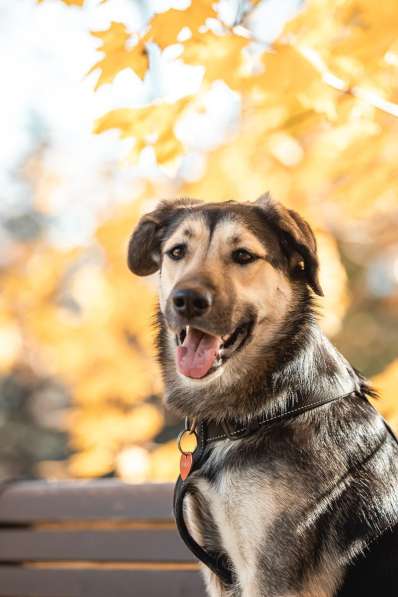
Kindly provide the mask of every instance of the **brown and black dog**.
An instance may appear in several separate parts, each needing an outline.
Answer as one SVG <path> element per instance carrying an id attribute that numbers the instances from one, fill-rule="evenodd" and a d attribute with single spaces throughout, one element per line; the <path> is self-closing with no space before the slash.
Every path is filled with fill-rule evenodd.
<path id="1" fill-rule="evenodd" d="M 298 414 L 242 438 L 221 438 L 206 447 L 202 465 L 188 476 L 190 491 L 186 498 L 186 520 L 191 534 L 205 550 L 228 562 L 232 581 L 228 584 L 204 566 L 208 593 L 213 597 L 314 597 L 383 595 L 398 595 L 398 448 L 394 437 L 367 398 L 373 391 L 322 333 L 315 318 L 314 295 L 323 296 L 319 281 L 316 240 L 309 225 L 294 211 L 285 208 L 265 195 L 253 203 L 208 203 L 184 199 L 160 202 L 158 208 L 141 219 L 130 241 L 128 255 L 129 269 L 142 277 L 160 271 L 160 283 L 158 352 L 166 387 L 166 405 L 181 416 L 215 425 L 229 424 L 229 428 L 291 409 Z M 342 396 L 346 398 L 325 404 L 326 399 Z M 320 404 L 319 408 L 304 410 L 307 404 Z"/>

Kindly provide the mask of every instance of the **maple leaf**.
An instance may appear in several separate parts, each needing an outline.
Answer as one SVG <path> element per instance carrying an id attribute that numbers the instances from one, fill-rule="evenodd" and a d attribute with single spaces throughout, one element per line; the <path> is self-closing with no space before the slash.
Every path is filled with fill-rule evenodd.
<path id="1" fill-rule="evenodd" d="M 99 68 L 101 72 L 95 89 L 106 83 L 111 83 L 116 75 L 125 68 L 130 68 L 143 80 L 149 64 L 146 46 L 149 42 L 154 42 L 162 49 L 177 42 L 178 35 L 183 28 L 188 28 L 195 37 L 198 33 L 199 29 L 205 22 L 207 18 L 215 18 L 217 14 L 212 6 L 212 2 L 208 0 L 194 0 L 190 7 L 184 10 L 170 9 L 163 13 L 156 14 L 152 17 L 144 34 L 140 36 L 136 35 L 135 45 L 130 48 L 131 38 L 124 23 L 112 22 L 108 30 L 92 32 L 93 36 L 101 40 L 103 44 L 98 48 L 104 54 L 103 58 L 92 67 L 89 72 Z"/>
<path id="2" fill-rule="evenodd" d="M 91 32 L 93 36 L 101 40 L 102 43 L 98 50 L 104 54 L 103 58 L 94 65 L 89 71 L 89 74 L 99 68 L 100 74 L 95 88 L 98 89 L 101 85 L 112 82 L 116 75 L 125 68 L 129 68 L 135 72 L 137 76 L 143 79 L 148 68 L 149 62 L 144 40 L 140 40 L 136 36 L 136 44 L 132 47 L 128 47 L 131 37 L 124 23 L 112 22 L 108 30 L 103 31 Z"/>
<path id="3" fill-rule="evenodd" d="M 174 103 L 160 103 L 140 108 L 122 108 L 111 111 L 97 120 L 94 130 L 97 134 L 112 129 L 118 129 L 122 138 L 134 137 L 135 141 L 134 153 L 137 157 L 139 153 L 146 145 L 153 145 L 160 162 L 165 162 L 173 158 L 183 150 L 180 143 L 175 137 L 173 128 L 176 120 L 181 114 L 190 101 L 190 97 L 185 97 Z"/>
<path id="4" fill-rule="evenodd" d="M 249 43 L 247 39 L 237 35 L 231 34 L 226 34 L 220 35 L 209 31 L 199 36 L 187 41 L 184 45 L 183 58 L 186 63 L 192 65 L 205 65 L 205 80 L 209 83 L 221 79 L 233 89 L 240 88 L 247 84 L 247 78 L 242 71 L 243 61 L 243 56 L 242 51 Z"/>
<path id="5" fill-rule="evenodd" d="M 191 5 L 187 8 L 183 10 L 175 9 L 170 9 L 163 13 L 159 13 L 153 16 L 149 24 L 149 30 L 145 37 L 145 41 L 153 41 L 158 44 L 161 49 L 177 42 L 178 35 L 183 28 L 188 28 L 193 38 L 196 38 L 200 29 L 208 18 L 216 18 L 217 14 L 213 7 L 214 2 L 211 0 L 191 0 Z"/>

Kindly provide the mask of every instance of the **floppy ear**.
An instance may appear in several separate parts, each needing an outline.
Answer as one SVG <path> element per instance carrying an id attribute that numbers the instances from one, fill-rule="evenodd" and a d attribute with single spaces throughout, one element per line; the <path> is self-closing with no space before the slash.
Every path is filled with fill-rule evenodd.
<path id="1" fill-rule="evenodd" d="M 285 208 L 282 204 L 273 201 L 269 194 L 267 193 L 256 200 L 255 204 L 261 207 L 266 213 L 269 222 L 278 234 L 282 248 L 289 260 L 292 271 L 297 271 L 302 270 L 308 284 L 317 295 L 323 296 L 323 292 L 319 282 L 319 265 L 317 253 L 317 245 L 315 237 L 310 226 L 298 213 L 293 210 Z"/>
<path id="2" fill-rule="evenodd" d="M 168 226 L 183 210 L 202 202 L 188 199 L 178 199 L 173 201 L 161 201 L 155 210 L 143 216 L 138 223 L 130 239 L 128 247 L 128 268 L 135 274 L 141 276 L 146 276 L 155 273 L 160 267 L 161 256 L 160 254 L 162 241 L 166 230 Z"/>

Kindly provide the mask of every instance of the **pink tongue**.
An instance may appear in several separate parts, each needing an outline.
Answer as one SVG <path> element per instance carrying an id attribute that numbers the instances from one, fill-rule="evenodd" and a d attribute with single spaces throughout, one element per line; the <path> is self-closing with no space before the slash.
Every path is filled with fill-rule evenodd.
<path id="1" fill-rule="evenodd" d="M 179 372 L 186 376 L 198 379 L 204 377 L 210 369 L 214 361 L 222 341 L 220 337 L 210 335 L 190 327 L 187 328 L 187 334 L 182 345 L 177 347 L 177 365 Z"/>

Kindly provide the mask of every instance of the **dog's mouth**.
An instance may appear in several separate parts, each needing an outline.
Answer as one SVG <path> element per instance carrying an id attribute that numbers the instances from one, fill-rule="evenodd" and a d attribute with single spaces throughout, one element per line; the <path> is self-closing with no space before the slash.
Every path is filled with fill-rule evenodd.
<path id="1" fill-rule="evenodd" d="M 194 327 L 190 326 L 184 327 L 176 337 L 177 348 L 176 349 L 176 362 L 179 373 L 187 377 L 195 379 L 201 379 L 206 377 L 214 372 L 222 366 L 228 359 L 245 345 L 249 339 L 254 325 L 254 320 L 250 320 L 238 325 L 232 333 L 226 336 L 216 336 Z"/>

